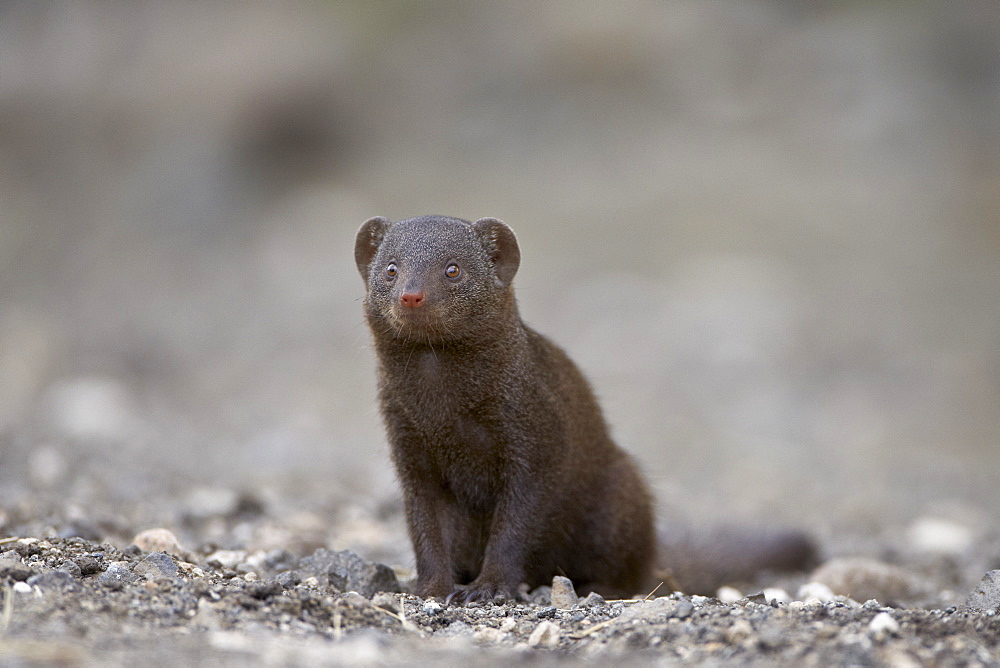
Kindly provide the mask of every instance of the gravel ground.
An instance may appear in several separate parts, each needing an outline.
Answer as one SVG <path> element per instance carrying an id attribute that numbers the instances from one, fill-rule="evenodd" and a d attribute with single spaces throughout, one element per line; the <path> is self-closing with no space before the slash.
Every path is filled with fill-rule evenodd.
<path id="1" fill-rule="evenodd" d="M 479 665 L 613 660 L 634 663 L 853 665 L 1000 665 L 1000 576 L 986 581 L 972 595 L 966 585 L 988 560 L 1000 561 L 997 536 L 968 540 L 955 525 L 928 521 L 909 530 L 910 556 L 831 557 L 810 574 L 764 575 L 756 582 L 721 589 L 715 598 L 660 592 L 633 600 L 606 601 L 597 596 L 577 597 L 567 581 L 521 594 L 519 601 L 458 606 L 406 594 L 413 573 L 364 560 L 354 552 L 319 548 L 301 556 L 281 547 L 268 550 L 222 549 L 210 542 L 190 551 L 167 529 L 144 530 L 120 546 L 80 537 L 16 537 L 18 526 L 7 527 L 14 535 L 0 540 L 0 666 L 45 664 L 170 665 L 211 662 L 216 665 L 429 664 L 474 661 Z M 260 530 L 277 519 L 244 499 L 242 511 L 203 520 L 245 532 L 248 524 Z M 96 525 L 79 520 L 52 529 L 64 535 L 101 531 Z M 388 515 L 380 529 L 398 535 L 397 518 Z M 934 539 L 938 553 L 919 552 L 919 540 Z"/>

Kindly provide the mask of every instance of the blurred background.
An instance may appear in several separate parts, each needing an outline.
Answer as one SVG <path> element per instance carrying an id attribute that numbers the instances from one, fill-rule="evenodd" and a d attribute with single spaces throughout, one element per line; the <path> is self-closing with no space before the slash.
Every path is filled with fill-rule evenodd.
<path id="1" fill-rule="evenodd" d="M 639 457 L 667 516 L 811 523 L 821 531 L 881 526 L 935 513 L 986 524 L 1000 506 L 1000 5 L 993 0 L 953 2 L 550 2 L 63 3 L 5 2 L 0 15 L 0 530 L 128 535 L 150 524 L 184 525 L 193 539 L 213 538 L 197 518 L 256 511 L 274 516 L 272 543 L 313 533 L 316 543 L 359 545 L 371 555 L 409 549 L 398 523 L 398 496 L 375 403 L 374 363 L 360 308 L 364 287 L 353 263 L 354 232 L 366 217 L 440 213 L 472 219 L 495 215 L 515 228 L 523 250 L 517 289 L 525 320 L 564 346 L 592 379 L 619 442 Z"/>

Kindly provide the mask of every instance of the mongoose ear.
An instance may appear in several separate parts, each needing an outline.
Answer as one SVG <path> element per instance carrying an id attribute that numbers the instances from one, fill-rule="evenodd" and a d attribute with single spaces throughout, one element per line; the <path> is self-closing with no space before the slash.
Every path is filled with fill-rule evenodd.
<path id="1" fill-rule="evenodd" d="M 519 247 L 513 231 L 503 222 L 495 218 L 482 218 L 472 224 L 472 229 L 484 245 L 494 265 L 497 277 L 501 285 L 506 286 L 510 285 L 519 267 L 520 257 Z"/>
<path id="2" fill-rule="evenodd" d="M 367 283 L 369 275 L 371 264 L 391 223 L 386 217 L 373 217 L 363 223 L 357 233 L 355 247 L 355 259 L 359 272 Z"/>

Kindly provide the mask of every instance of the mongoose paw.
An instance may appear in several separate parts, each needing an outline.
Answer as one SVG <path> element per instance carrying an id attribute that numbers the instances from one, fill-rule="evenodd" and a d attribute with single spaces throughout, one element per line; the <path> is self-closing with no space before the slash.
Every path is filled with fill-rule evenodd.
<path id="1" fill-rule="evenodd" d="M 506 588 L 490 583 L 474 583 L 467 585 L 456 585 L 454 590 L 446 599 L 446 604 L 460 604 L 478 602 L 493 602 L 500 603 L 504 602 L 510 598 L 509 592 Z"/>

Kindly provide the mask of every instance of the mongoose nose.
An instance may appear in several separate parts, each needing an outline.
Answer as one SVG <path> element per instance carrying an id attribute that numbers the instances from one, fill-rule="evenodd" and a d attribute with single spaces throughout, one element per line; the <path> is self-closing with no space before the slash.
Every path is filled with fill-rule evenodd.
<path id="1" fill-rule="evenodd" d="M 410 308 L 416 308 L 422 306 L 424 302 L 424 294 L 421 290 L 420 292 L 411 292 L 403 293 L 400 298 L 400 302 L 402 306 Z"/>

